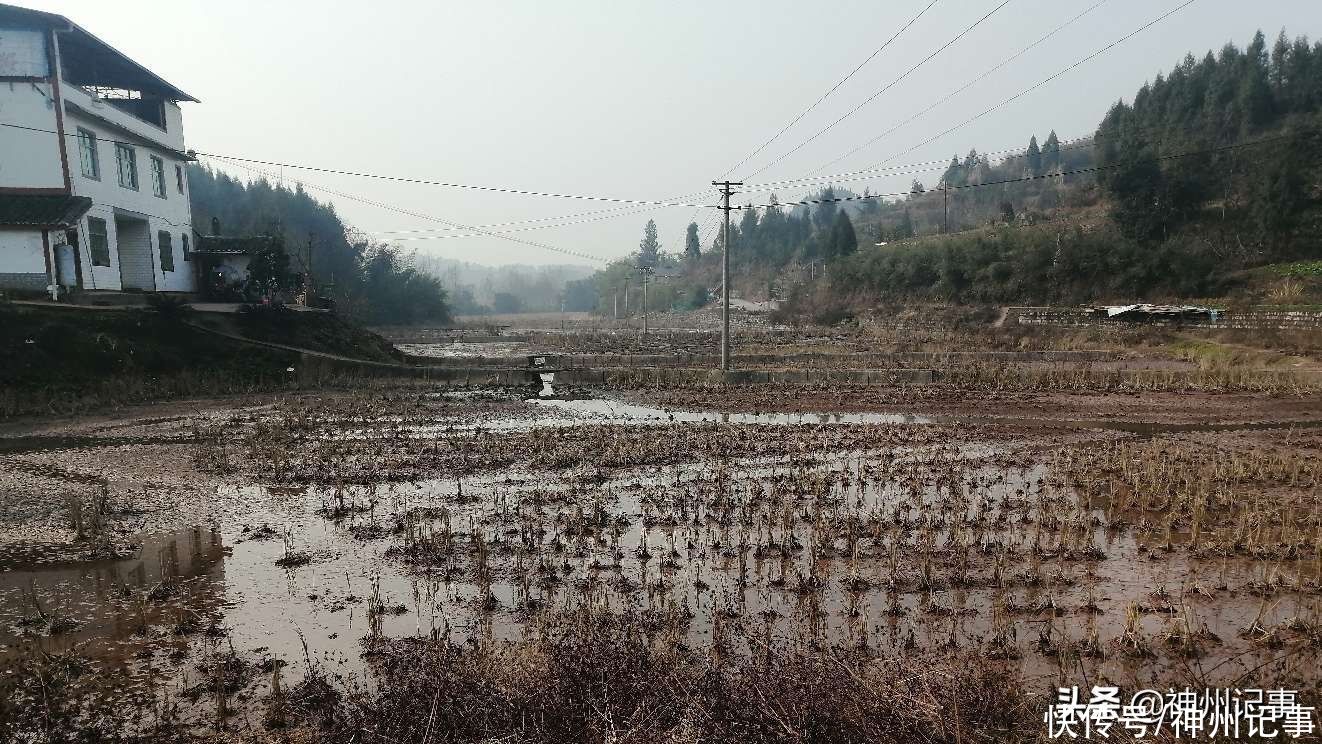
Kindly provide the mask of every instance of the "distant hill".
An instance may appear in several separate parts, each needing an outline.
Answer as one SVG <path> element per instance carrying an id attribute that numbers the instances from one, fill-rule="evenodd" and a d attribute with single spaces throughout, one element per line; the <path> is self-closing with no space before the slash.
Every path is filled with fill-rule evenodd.
<path id="1" fill-rule="evenodd" d="M 517 264 L 491 266 L 435 256 L 417 255 L 414 260 L 418 269 L 440 279 L 449 294 L 456 313 L 468 315 L 491 313 L 558 311 L 566 284 L 592 275 L 593 268 L 571 264 L 525 265 Z"/>
<path id="2" fill-rule="evenodd" d="M 731 228 L 733 291 L 749 300 L 774 296 L 821 318 L 847 315 L 845 306 L 907 300 L 967 303 L 1072 303 L 1103 300 L 1289 296 L 1291 289 L 1246 282 L 1255 267 L 1322 259 L 1322 44 L 1280 34 L 1271 45 L 1260 31 L 1243 50 L 1231 44 L 1198 59 L 1192 55 L 1138 89 L 1131 102 L 1116 102 L 1091 136 L 1062 143 L 1054 131 L 1028 137 L 1024 150 L 995 158 L 974 149 L 911 183 L 906 196 L 868 199 L 847 187 L 829 184 L 802 199 L 816 204 L 741 210 Z M 682 259 L 683 278 L 657 287 L 654 296 L 677 307 L 694 304 L 719 283 L 720 232 L 699 256 Z M 638 287 L 634 258 L 595 274 L 581 305 L 615 313 L 623 286 Z"/>

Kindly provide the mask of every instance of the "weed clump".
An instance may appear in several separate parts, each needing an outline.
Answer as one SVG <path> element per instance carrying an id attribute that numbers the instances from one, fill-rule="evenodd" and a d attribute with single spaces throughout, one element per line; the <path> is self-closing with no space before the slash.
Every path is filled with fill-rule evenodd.
<path id="1" fill-rule="evenodd" d="M 347 696 L 333 716 L 321 716 L 321 732 L 331 743 L 367 739 L 393 741 L 516 739 L 556 742 L 713 740 L 728 741 L 813 740 L 890 742 L 971 740 L 978 737 L 1031 737 L 1037 722 L 1026 718 L 1017 673 L 1002 665 L 968 662 L 957 657 L 908 658 L 903 665 L 844 648 L 815 650 L 789 645 L 769 647 L 765 654 L 727 658 L 660 642 L 649 634 L 645 624 L 625 617 L 576 615 L 559 619 L 536 638 L 517 642 L 458 646 L 414 637 L 377 643 L 379 687 Z"/>

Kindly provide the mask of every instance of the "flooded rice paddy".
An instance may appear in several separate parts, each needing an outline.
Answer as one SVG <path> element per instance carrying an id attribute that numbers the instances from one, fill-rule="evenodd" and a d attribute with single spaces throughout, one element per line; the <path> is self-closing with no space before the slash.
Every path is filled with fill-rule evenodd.
<path id="1" fill-rule="evenodd" d="M 1033 689 L 1100 679 L 1137 687 L 1192 682 L 1220 686 L 1265 677 L 1316 691 L 1322 647 L 1322 524 L 1315 429 L 928 416 L 897 412 L 728 413 L 671 409 L 603 396 L 564 399 L 547 379 L 541 392 L 410 390 L 315 400 L 291 399 L 41 436 L 66 445 L 0 447 L 13 491 L 50 507 L 0 548 L 0 656 L 11 665 L 49 656 L 76 656 L 117 694 L 151 708 L 172 700 L 201 724 L 221 710 L 241 711 L 315 667 L 346 689 L 372 687 L 374 648 L 395 638 L 478 645 L 523 638 L 574 612 L 630 616 L 673 645 L 751 656 L 774 644 L 862 649 L 883 659 L 966 652 L 1018 668 Z"/>

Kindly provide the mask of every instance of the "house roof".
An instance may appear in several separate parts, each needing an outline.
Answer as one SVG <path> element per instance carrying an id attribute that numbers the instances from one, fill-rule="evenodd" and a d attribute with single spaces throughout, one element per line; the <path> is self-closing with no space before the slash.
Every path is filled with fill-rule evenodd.
<path id="1" fill-rule="evenodd" d="M 0 198 L 0 226 L 55 227 L 72 225 L 92 207 L 92 201 L 89 197 L 58 194 L 2 194 Z"/>
<path id="2" fill-rule="evenodd" d="M 1110 306 L 1101 307 L 1109 317 L 1146 315 L 1151 316 L 1174 316 L 1191 314 L 1195 315 L 1211 313 L 1212 309 L 1207 307 L 1187 305 L 1164 305 L 1145 303 Z"/>
<path id="3" fill-rule="evenodd" d="M 0 3 L 0 24 L 28 28 L 50 29 L 61 34 L 59 41 L 63 78 L 74 84 L 136 90 L 157 95 L 169 100 L 197 102 L 195 98 L 168 82 L 78 25 L 61 15 Z"/>

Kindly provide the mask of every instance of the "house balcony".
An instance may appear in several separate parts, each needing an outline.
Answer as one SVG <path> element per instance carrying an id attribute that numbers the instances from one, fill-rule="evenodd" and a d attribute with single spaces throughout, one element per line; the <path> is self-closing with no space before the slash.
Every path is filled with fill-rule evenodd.
<path id="1" fill-rule="evenodd" d="M 134 137 L 177 152 L 185 150 L 180 109 L 174 102 L 151 96 L 127 97 L 120 90 L 113 93 L 62 81 L 61 92 L 66 115 L 112 130 L 118 130 Z M 117 96 L 107 98 L 97 93 Z"/>

